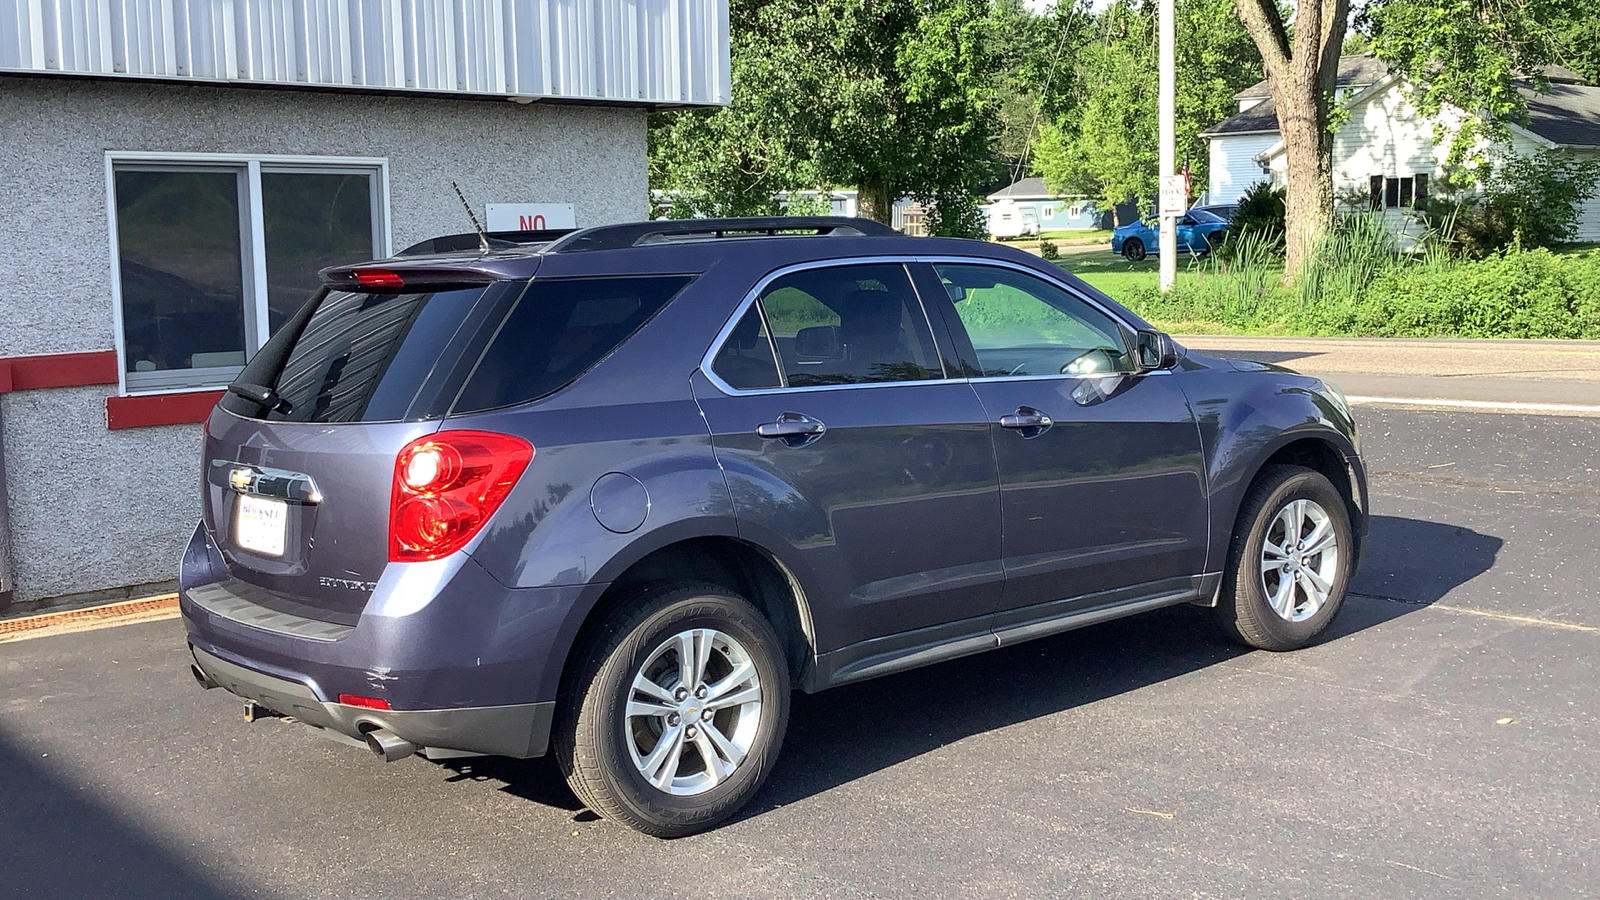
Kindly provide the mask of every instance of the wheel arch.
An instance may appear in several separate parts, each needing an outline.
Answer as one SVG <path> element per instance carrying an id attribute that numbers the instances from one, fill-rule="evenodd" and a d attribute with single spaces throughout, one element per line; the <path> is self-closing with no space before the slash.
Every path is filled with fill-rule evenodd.
<path id="1" fill-rule="evenodd" d="M 705 582 L 722 587 L 746 599 L 763 614 L 780 638 L 792 685 L 804 684 L 816 660 L 816 646 L 809 606 L 799 580 L 781 561 L 752 543 L 724 534 L 706 534 L 682 538 L 646 551 L 617 570 L 607 586 L 582 613 L 563 649 L 557 697 L 565 697 L 582 647 L 612 614 L 652 586 L 686 582 Z"/>
<path id="2" fill-rule="evenodd" d="M 1355 466 L 1334 435 L 1324 432 L 1307 434 L 1286 434 L 1274 445 L 1265 451 L 1252 467 L 1249 478 L 1241 480 L 1241 488 L 1231 497 L 1228 539 L 1237 525 L 1244 499 L 1266 470 L 1279 465 L 1292 465 L 1318 472 L 1330 481 L 1343 500 L 1350 520 L 1352 536 L 1355 544 L 1352 555 L 1352 573 L 1358 565 L 1367 528 L 1367 515 L 1364 483 L 1355 470 Z M 1224 536 L 1219 535 L 1219 543 L 1225 543 Z"/>

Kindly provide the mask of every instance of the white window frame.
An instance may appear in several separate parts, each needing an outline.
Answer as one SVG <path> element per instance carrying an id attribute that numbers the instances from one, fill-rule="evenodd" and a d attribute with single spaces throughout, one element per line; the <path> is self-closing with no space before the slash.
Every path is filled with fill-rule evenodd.
<path id="1" fill-rule="evenodd" d="M 226 386 L 241 370 L 239 366 L 167 371 L 167 384 L 153 387 L 129 386 L 124 328 L 115 174 L 119 165 L 152 169 L 229 171 L 246 176 L 240 180 L 240 227 L 245 315 L 245 351 L 247 360 L 258 351 L 269 335 L 268 291 L 261 179 L 262 172 L 345 173 L 364 170 L 376 178 L 372 215 L 374 227 L 374 259 L 393 256 L 390 211 L 389 163 L 387 158 L 258 154 L 184 153 L 129 151 L 108 151 L 105 156 L 105 178 L 110 259 L 112 311 L 118 370 L 118 393 L 122 396 L 210 391 Z"/>

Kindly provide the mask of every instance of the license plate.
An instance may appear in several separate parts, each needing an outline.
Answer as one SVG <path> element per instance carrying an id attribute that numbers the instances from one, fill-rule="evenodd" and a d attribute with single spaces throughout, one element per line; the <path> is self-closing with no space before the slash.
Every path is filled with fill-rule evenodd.
<path id="1" fill-rule="evenodd" d="M 281 500 L 240 494 L 237 510 L 235 540 L 239 547 L 264 556 L 281 557 L 285 549 L 287 503 Z"/>

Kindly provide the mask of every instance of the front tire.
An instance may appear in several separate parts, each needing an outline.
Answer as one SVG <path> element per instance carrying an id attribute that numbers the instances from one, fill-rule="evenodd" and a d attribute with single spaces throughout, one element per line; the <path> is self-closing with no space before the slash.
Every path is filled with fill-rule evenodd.
<path id="1" fill-rule="evenodd" d="M 1345 596 L 1355 550 L 1348 511 L 1338 490 L 1319 472 L 1295 466 L 1274 466 L 1262 472 L 1248 491 L 1235 528 L 1216 613 L 1217 623 L 1228 637 L 1255 648 L 1278 651 L 1297 649 L 1311 642 L 1335 617 Z"/>
<path id="2" fill-rule="evenodd" d="M 1144 244 L 1142 240 L 1138 238 L 1128 238 L 1123 243 L 1121 252 L 1125 259 L 1131 262 L 1136 262 L 1141 261 L 1146 258 L 1147 252 Z"/>
<path id="3" fill-rule="evenodd" d="M 575 794 L 594 812 L 650 835 L 671 839 L 705 830 L 733 815 L 753 797 L 775 762 L 786 726 L 790 684 L 780 642 L 769 623 L 747 601 L 723 588 L 707 584 L 682 584 L 648 590 L 617 610 L 590 641 L 563 700 L 555 744 L 556 759 Z"/>

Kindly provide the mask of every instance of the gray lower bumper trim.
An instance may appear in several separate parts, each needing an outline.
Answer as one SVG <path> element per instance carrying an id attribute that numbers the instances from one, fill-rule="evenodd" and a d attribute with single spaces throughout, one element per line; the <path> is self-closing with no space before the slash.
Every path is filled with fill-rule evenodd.
<path id="1" fill-rule="evenodd" d="M 194 662 L 221 687 L 238 696 L 313 727 L 357 740 L 373 728 L 385 728 L 420 747 L 520 758 L 542 756 L 547 750 L 555 703 L 549 702 L 503 706 L 424 710 L 374 710 L 320 701 L 307 685 L 260 673 L 221 659 L 191 645 Z"/>

